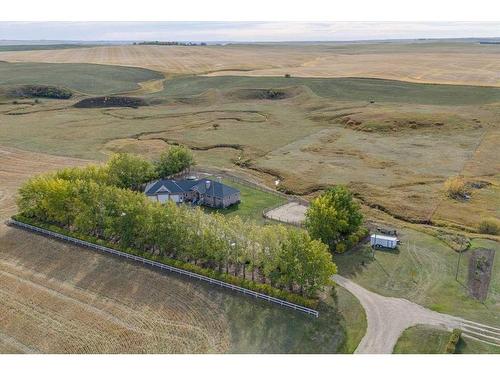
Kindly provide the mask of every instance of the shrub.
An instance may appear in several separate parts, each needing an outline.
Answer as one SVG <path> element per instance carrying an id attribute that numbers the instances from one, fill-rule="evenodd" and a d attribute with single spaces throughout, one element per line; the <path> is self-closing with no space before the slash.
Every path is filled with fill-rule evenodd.
<path id="1" fill-rule="evenodd" d="M 481 221 L 478 226 L 478 230 L 480 233 L 487 234 L 498 235 L 500 232 L 500 221 L 496 219 L 492 218 L 488 218 L 481 220 Z"/>
<path id="2" fill-rule="evenodd" d="M 287 73 L 283 76 L 286 78 L 291 78 L 291 74 Z"/>
<path id="3" fill-rule="evenodd" d="M 445 353 L 450 354 L 454 354 L 456 351 L 456 347 L 461 337 L 462 331 L 459 329 L 454 329 L 451 334 L 448 342 L 445 349 Z"/>
<path id="4" fill-rule="evenodd" d="M 12 90 L 10 94 L 14 96 L 25 98 L 34 97 L 41 97 L 55 99 L 68 99 L 72 97 L 73 93 L 69 90 L 63 87 L 40 85 L 24 85 L 16 88 Z"/>
<path id="5" fill-rule="evenodd" d="M 462 176 L 455 176 L 447 179 L 444 184 L 446 194 L 450 197 L 454 199 L 459 199 L 467 197 L 468 189 L 465 181 Z"/>
<path id="6" fill-rule="evenodd" d="M 344 242 L 340 242 L 335 245 L 335 251 L 340 254 L 345 252 L 347 249 L 347 247 L 345 243 Z"/>

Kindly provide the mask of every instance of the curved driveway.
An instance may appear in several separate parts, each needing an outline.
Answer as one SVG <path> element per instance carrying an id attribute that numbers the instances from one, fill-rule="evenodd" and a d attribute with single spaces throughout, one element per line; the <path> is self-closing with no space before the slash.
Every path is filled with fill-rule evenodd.
<path id="1" fill-rule="evenodd" d="M 463 335 L 493 345 L 500 346 L 500 329 L 449 315 L 436 312 L 402 298 L 386 297 L 369 291 L 350 280 L 339 275 L 334 275 L 334 279 L 337 284 L 345 288 L 359 300 L 365 310 L 367 319 L 367 331 L 354 353 L 392 353 L 394 346 L 401 334 L 405 329 L 418 324 L 423 324 L 435 326 L 448 330 L 459 328 L 463 330 Z"/>

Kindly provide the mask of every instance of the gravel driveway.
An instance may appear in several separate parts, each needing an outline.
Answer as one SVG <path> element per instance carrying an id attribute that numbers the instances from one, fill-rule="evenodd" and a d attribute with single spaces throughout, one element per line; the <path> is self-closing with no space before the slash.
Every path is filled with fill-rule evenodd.
<path id="1" fill-rule="evenodd" d="M 450 330 L 458 327 L 463 331 L 463 335 L 470 338 L 485 342 L 492 345 L 500 346 L 500 328 L 493 327 L 433 311 L 402 298 L 385 297 L 367 290 L 350 280 L 339 275 L 334 275 L 334 280 L 337 284 L 345 288 L 359 300 L 365 310 L 367 318 L 367 331 L 354 353 L 377 353 L 381 354 L 392 353 L 397 340 L 405 329 L 418 324 L 423 324 L 435 326 Z"/>

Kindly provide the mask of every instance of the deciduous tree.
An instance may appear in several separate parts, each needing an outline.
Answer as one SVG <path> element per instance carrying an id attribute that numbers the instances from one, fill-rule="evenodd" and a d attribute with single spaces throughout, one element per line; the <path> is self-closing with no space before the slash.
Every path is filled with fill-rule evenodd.
<path id="1" fill-rule="evenodd" d="M 337 243 L 345 239 L 359 228 L 362 222 L 362 216 L 359 206 L 353 199 L 351 194 L 345 186 L 335 186 L 324 193 L 312 201 L 306 213 L 306 218 L 305 225 L 312 238 L 320 240 L 329 246 L 330 250 L 334 250 Z"/>

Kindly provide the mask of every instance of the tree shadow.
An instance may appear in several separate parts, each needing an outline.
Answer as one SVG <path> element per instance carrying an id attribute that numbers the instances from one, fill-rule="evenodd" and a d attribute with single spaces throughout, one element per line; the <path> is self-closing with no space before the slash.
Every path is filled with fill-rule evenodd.
<path id="1" fill-rule="evenodd" d="M 374 262 L 376 263 L 387 276 L 390 276 L 387 271 L 377 259 L 377 253 L 382 253 L 396 256 L 400 254 L 400 249 L 374 248 L 376 249 L 371 248 L 371 247 L 367 241 L 349 250 L 342 254 L 334 254 L 334 260 L 337 265 L 339 274 L 346 277 L 352 277 L 362 273 L 366 270 L 367 266 Z"/>

